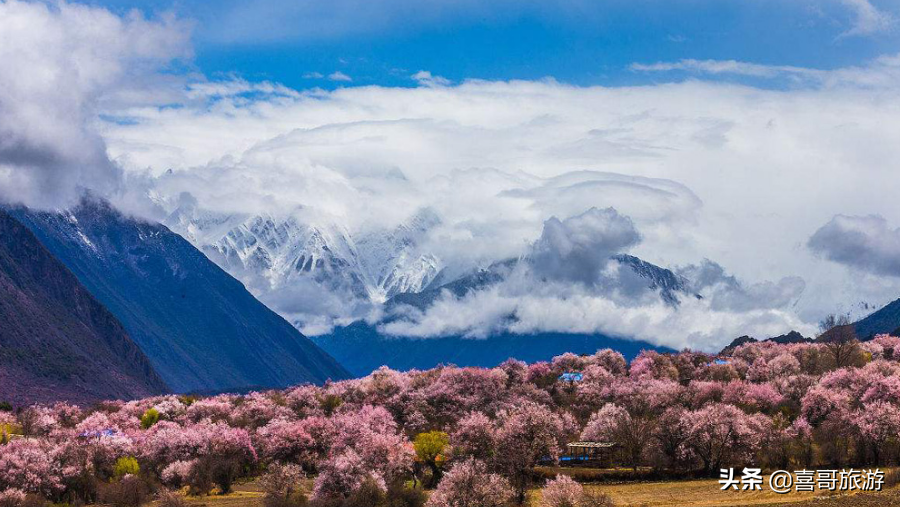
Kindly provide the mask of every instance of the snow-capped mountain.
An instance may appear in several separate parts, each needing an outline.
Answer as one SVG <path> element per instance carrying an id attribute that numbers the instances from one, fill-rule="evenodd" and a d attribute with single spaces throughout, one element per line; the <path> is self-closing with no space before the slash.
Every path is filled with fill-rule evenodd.
<path id="1" fill-rule="evenodd" d="M 440 218 L 430 207 L 421 209 L 395 228 L 369 229 L 363 234 L 354 234 L 336 221 L 299 209 L 295 213 L 279 216 L 275 214 L 219 214 L 199 209 L 190 204 L 178 207 L 163 223 L 184 236 L 221 267 L 240 280 L 258 297 L 305 332 L 317 333 L 311 326 L 329 325 L 328 319 L 357 320 L 368 315 L 372 309 L 384 304 L 388 314 L 400 304 L 412 305 L 423 311 L 447 290 L 458 297 L 503 281 L 521 261 L 527 266 L 539 261 L 528 256 L 494 263 L 483 268 L 451 269 L 429 250 L 429 234 L 442 224 Z M 611 258 L 622 270 L 609 283 L 658 292 L 665 303 L 675 306 L 689 293 L 687 280 L 673 272 L 629 255 L 621 254 Z"/>
<path id="2" fill-rule="evenodd" d="M 185 237 L 223 268 L 244 282 L 251 290 L 264 298 L 267 292 L 287 290 L 300 285 L 311 283 L 326 293 L 354 303 L 380 303 L 397 294 L 420 291 L 433 281 L 442 267 L 441 262 L 435 255 L 419 251 L 426 234 L 441 221 L 432 210 L 424 209 L 394 229 L 368 232 L 357 240 L 346 227 L 326 219 L 303 220 L 292 214 L 280 217 L 273 214 L 245 215 L 218 214 L 186 205 L 178 207 L 163 223 Z"/>
<path id="3" fill-rule="evenodd" d="M 392 230 L 370 232 L 360 238 L 358 245 L 362 265 L 371 278 L 378 298 L 383 301 L 399 294 L 421 292 L 435 279 L 441 268 L 441 263 L 437 256 L 419 250 L 429 231 L 440 224 L 440 218 L 433 210 L 426 208 L 411 216 L 411 219 Z"/>
<path id="4" fill-rule="evenodd" d="M 248 218 L 211 243 L 202 246 L 209 256 L 227 270 L 242 273 L 250 277 L 261 277 L 268 282 L 269 287 L 275 289 L 289 285 L 300 279 L 311 279 L 329 290 L 357 298 L 370 298 L 370 288 L 359 262 L 359 256 L 348 232 L 343 228 L 334 224 L 318 225 L 303 224 L 293 217 L 278 219 L 270 215 L 259 215 Z"/>
<path id="5" fill-rule="evenodd" d="M 613 257 L 620 265 L 631 269 L 635 275 L 646 282 L 648 290 L 658 290 L 663 300 L 670 305 L 677 306 L 679 297 L 689 293 L 689 281 L 683 277 L 668 269 L 653 264 L 631 255 L 620 254 Z"/>

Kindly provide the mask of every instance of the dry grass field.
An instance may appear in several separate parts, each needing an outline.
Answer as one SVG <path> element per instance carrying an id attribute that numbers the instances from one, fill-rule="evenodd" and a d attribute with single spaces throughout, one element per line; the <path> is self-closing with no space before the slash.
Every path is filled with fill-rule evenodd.
<path id="1" fill-rule="evenodd" d="M 693 480 L 689 481 L 678 481 L 589 486 L 609 495 L 617 506 L 628 507 L 707 507 L 782 506 L 787 507 L 814 506 L 893 505 L 900 505 L 900 494 L 895 491 L 869 495 L 860 494 L 823 496 L 819 493 L 801 493 L 777 494 L 767 488 L 760 491 L 747 492 L 743 491 L 721 491 L 717 480 Z M 869 503 L 862 502 L 864 496 Z M 534 493 L 536 501 L 539 492 Z"/>
<path id="2" fill-rule="evenodd" d="M 721 491 L 716 480 L 698 480 L 651 482 L 632 482 L 617 484 L 600 484 L 586 486 L 608 494 L 618 507 L 757 507 L 762 506 L 785 507 L 875 507 L 900 506 L 900 488 L 895 488 L 878 493 L 861 493 L 850 495 L 839 495 L 823 496 L 817 493 L 795 493 L 780 495 L 768 490 L 749 492 Z M 189 497 L 187 502 L 193 507 L 262 507 L 262 494 L 254 481 L 237 485 L 233 493 L 221 496 Z M 540 490 L 534 490 L 529 496 L 528 502 L 530 506 L 537 506 L 540 498 Z M 310 481 L 306 488 L 311 489 Z"/>

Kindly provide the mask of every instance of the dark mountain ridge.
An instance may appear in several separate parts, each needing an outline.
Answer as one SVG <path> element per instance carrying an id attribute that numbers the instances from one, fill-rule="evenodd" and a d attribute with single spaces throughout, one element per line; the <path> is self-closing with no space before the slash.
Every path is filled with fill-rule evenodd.
<path id="1" fill-rule="evenodd" d="M 900 299 L 898 299 L 858 321 L 854 325 L 855 331 L 858 337 L 863 340 L 873 339 L 875 335 L 885 333 L 897 335 L 900 334 Z"/>
<path id="2" fill-rule="evenodd" d="M 120 322 L 84 288 L 75 276 L 44 247 L 32 232 L 0 208 L 0 341 L 0 399 L 19 405 L 63 400 L 76 403 L 85 403 L 102 399 L 131 399 L 169 392 L 168 388 L 140 349 L 129 337 Z"/>
<path id="3" fill-rule="evenodd" d="M 253 297 L 244 286 L 217 266 L 188 242 L 165 227 L 124 216 L 104 202 L 86 198 L 80 205 L 66 212 L 37 212 L 18 207 L 9 211 L 33 232 L 53 255 L 68 267 L 86 288 L 116 316 L 165 382 L 176 392 L 241 389 L 247 386 L 278 387 L 307 382 L 317 383 L 347 377 L 347 371 L 287 322 Z"/>
<path id="4" fill-rule="evenodd" d="M 361 377 L 384 365 L 402 371 L 413 369 L 427 369 L 443 364 L 462 366 L 493 367 L 512 357 L 530 363 L 549 360 L 558 355 L 568 352 L 579 354 L 592 354 L 601 349 L 610 348 L 622 353 L 629 360 L 638 355 L 641 350 L 655 350 L 661 352 L 675 352 L 667 348 L 654 346 L 649 343 L 594 334 L 553 333 L 549 332 L 525 335 L 499 334 L 482 339 L 457 336 L 426 338 L 394 337 L 380 333 L 376 326 L 359 321 L 344 327 L 336 328 L 331 334 L 311 337 L 314 342 L 330 353 L 356 377 Z"/>
<path id="5" fill-rule="evenodd" d="M 785 334 L 762 340 L 764 342 L 771 342 L 779 344 L 785 344 L 808 343 L 815 341 L 813 339 L 805 337 L 797 331 L 793 330 Z M 727 355 L 733 352 L 739 346 L 749 343 L 757 343 L 761 340 L 745 335 L 735 339 L 719 353 L 721 355 Z"/>

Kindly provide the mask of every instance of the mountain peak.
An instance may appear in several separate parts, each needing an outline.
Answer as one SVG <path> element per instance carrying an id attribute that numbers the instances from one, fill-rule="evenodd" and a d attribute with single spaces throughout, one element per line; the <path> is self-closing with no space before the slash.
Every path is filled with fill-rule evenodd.
<path id="1" fill-rule="evenodd" d="M 243 285 L 217 266 L 188 242 L 165 227 L 125 216 L 105 203 L 86 203 L 71 209 L 68 214 L 15 210 L 15 216 L 33 232 L 53 255 L 65 264 L 91 293 L 118 318 L 166 383 L 176 391 L 217 390 L 250 386 L 276 387 L 305 382 L 322 382 L 330 378 L 341 378 L 347 374 L 334 360 L 310 342 L 292 326 L 253 297 Z"/>

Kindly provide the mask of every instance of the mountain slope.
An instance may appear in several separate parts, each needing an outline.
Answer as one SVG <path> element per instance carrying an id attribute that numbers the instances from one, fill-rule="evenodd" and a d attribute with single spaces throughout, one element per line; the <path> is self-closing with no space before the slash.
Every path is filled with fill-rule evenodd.
<path id="1" fill-rule="evenodd" d="M 11 212 L 34 232 L 47 248 L 73 272 L 87 289 L 117 317 L 166 383 L 175 391 L 214 391 L 252 387 L 276 387 L 305 382 L 321 382 L 346 376 L 346 370 L 284 320 L 253 297 L 242 284 L 223 271 L 189 243 L 163 226 L 125 217 L 104 203 L 87 200 L 76 208 L 63 213 L 43 213 L 17 208 Z"/>
<path id="2" fill-rule="evenodd" d="M 661 297 L 668 305 L 677 306 L 679 302 L 679 295 L 683 296 L 688 294 L 688 281 L 670 270 L 645 261 L 633 255 L 621 254 L 613 257 L 620 265 L 628 268 L 646 283 L 648 289 L 659 291 Z"/>
<path id="3" fill-rule="evenodd" d="M 856 332 L 860 339 L 866 340 L 873 338 L 876 334 L 887 333 L 895 333 L 900 331 L 900 299 L 891 302 L 887 305 L 855 323 Z"/>
<path id="4" fill-rule="evenodd" d="M 596 334 L 541 333 L 529 335 L 500 334 L 484 339 L 465 338 L 457 336 L 421 339 L 384 336 L 373 326 L 360 321 L 347 326 L 337 328 L 330 334 L 310 338 L 341 362 L 354 376 L 361 377 L 384 365 L 397 370 L 426 369 L 442 364 L 452 364 L 463 366 L 493 367 L 512 357 L 527 362 L 546 361 L 566 352 L 581 354 L 592 354 L 602 348 L 613 348 L 630 360 L 643 349 L 672 352 L 668 349 L 656 347 L 644 342 L 613 338 Z"/>
<path id="5" fill-rule="evenodd" d="M 476 270 L 450 282 L 435 286 L 428 287 L 420 292 L 398 294 L 386 302 L 385 308 L 388 313 L 402 305 L 412 306 L 421 311 L 425 311 L 446 292 L 457 298 L 462 298 L 471 293 L 484 289 L 502 282 L 517 263 L 517 258 L 492 264 L 486 268 Z"/>
<path id="6" fill-rule="evenodd" d="M 168 388 L 152 367 L 147 358 L 128 336 L 119 321 L 80 284 L 77 278 L 42 245 L 32 232 L 4 211 L 0 209 L 0 323 L 0 399 L 18 404 L 63 400 L 80 403 L 112 398 L 130 399 L 167 392 Z"/>

